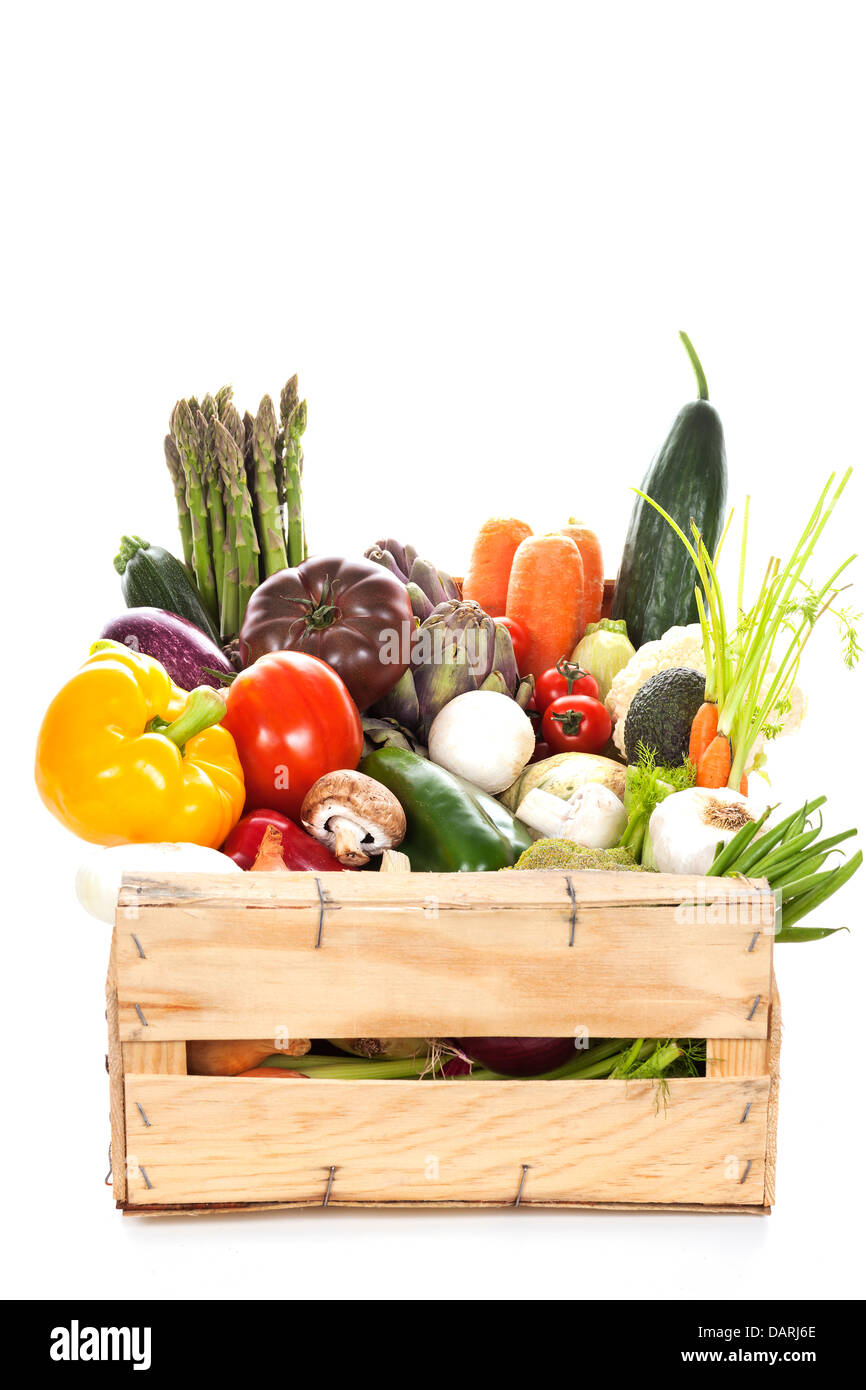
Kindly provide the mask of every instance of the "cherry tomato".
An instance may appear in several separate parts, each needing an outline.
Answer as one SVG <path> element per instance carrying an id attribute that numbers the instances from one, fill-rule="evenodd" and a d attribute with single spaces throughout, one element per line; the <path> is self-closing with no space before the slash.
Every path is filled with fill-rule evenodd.
<path id="1" fill-rule="evenodd" d="M 536 682 L 534 696 L 537 708 L 543 712 L 553 701 L 567 694 L 581 694 L 597 699 L 599 692 L 598 683 L 592 675 L 581 669 L 579 665 L 562 658 L 555 667 L 549 669 L 541 674 Z"/>
<path id="2" fill-rule="evenodd" d="M 294 651 L 266 654 L 238 675 L 229 687 L 224 725 L 234 737 L 245 778 L 247 808 L 270 807 L 297 821 L 305 794 L 317 779 L 329 771 L 355 768 L 361 756 L 363 741 L 360 714 L 341 678 L 332 667 L 310 654 Z"/>
<path id="3" fill-rule="evenodd" d="M 530 647 L 530 639 L 529 634 L 525 626 L 517 620 L 503 616 L 493 618 L 495 623 L 504 627 L 511 635 L 518 672 L 522 676 L 529 673 L 526 665 Z"/>
<path id="4" fill-rule="evenodd" d="M 605 746 L 611 734 L 611 719 L 604 705 L 598 700 L 587 695 L 573 694 L 560 697 L 547 706 L 542 719 L 542 735 L 545 742 L 557 753 L 574 751 L 596 753 Z"/>

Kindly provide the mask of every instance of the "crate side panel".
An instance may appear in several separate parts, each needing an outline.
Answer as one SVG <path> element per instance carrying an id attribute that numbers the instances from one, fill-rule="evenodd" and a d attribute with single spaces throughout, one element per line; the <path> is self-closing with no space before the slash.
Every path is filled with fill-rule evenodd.
<path id="1" fill-rule="evenodd" d="M 666 1100 L 652 1082 L 331 1082 L 131 1075 L 126 1080 L 129 1203 L 136 1205 L 252 1201 L 322 1201 L 331 1165 L 335 1168 L 332 1196 L 342 1202 L 508 1202 L 516 1199 L 524 1164 L 528 1165 L 522 1196 L 528 1201 L 763 1205 L 769 1078 L 686 1079 L 670 1082 Z M 139 1104 L 149 1124 L 139 1121 Z"/>
<path id="2" fill-rule="evenodd" d="M 744 912 L 718 913 L 721 920 L 683 921 L 681 904 L 579 901 L 572 935 L 571 905 L 561 876 L 560 883 L 552 900 L 550 885 L 539 885 L 540 901 L 502 899 L 499 885 L 493 899 L 451 900 L 452 885 L 408 899 L 363 898 L 330 903 L 321 923 L 319 905 L 263 898 L 129 906 L 118 909 L 116 935 L 120 1033 L 125 1041 L 306 1036 L 571 1035 L 581 1028 L 596 1036 L 766 1037 L 772 950 L 771 926 L 753 926 L 755 898 L 744 897 Z M 638 874 L 573 876 L 634 879 Z M 509 884 L 532 875 L 501 875 Z M 441 876 L 411 875 L 412 881 Z"/>

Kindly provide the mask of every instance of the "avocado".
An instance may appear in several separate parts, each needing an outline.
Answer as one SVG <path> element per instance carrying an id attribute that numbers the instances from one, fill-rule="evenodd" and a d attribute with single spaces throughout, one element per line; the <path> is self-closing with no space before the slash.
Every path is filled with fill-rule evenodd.
<path id="1" fill-rule="evenodd" d="M 633 697 L 626 719 L 624 737 L 626 758 L 629 763 L 637 762 L 641 743 L 654 752 L 656 764 L 676 768 L 687 755 L 692 721 L 705 698 L 705 675 L 690 668 L 671 668 L 659 672 L 644 684 Z"/>

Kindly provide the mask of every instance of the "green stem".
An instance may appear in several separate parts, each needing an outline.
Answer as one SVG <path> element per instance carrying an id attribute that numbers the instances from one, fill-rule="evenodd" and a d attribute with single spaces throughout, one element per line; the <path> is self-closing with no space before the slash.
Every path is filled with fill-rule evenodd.
<path id="1" fill-rule="evenodd" d="M 253 437 L 253 458 L 255 470 L 256 512 L 258 523 L 258 536 L 265 578 L 284 569 L 287 565 L 285 538 L 283 532 L 277 476 L 276 440 L 277 430 L 274 408 L 271 398 L 266 395 L 261 401 L 255 421 Z"/>
<path id="2" fill-rule="evenodd" d="M 204 730 L 220 722 L 226 711 L 225 700 L 218 691 L 208 686 L 199 686 L 190 693 L 184 710 L 173 722 L 154 729 L 175 744 L 182 751 L 187 741 Z"/>
<path id="3" fill-rule="evenodd" d="M 575 1050 L 575 1057 L 534 1079 L 552 1080 L 573 1078 L 577 1075 L 591 1074 L 595 1068 L 605 1065 L 612 1066 L 614 1060 L 628 1044 L 628 1040 L 620 1039 L 608 1039 L 583 1052 Z M 600 1074 L 606 1074 L 603 1070 Z"/>
<path id="4" fill-rule="evenodd" d="M 699 399 L 708 401 L 708 388 L 706 378 L 702 366 L 695 350 L 688 336 L 684 331 L 680 331 L 679 335 L 691 361 L 697 381 Z"/>

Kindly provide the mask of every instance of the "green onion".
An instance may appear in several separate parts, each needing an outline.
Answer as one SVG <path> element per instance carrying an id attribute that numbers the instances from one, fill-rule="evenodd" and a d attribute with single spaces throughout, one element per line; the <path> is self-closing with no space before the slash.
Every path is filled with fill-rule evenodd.
<path id="1" fill-rule="evenodd" d="M 856 662 L 859 650 L 851 614 L 833 607 L 842 587 L 836 582 L 855 557 L 847 557 L 824 583 L 813 588 L 803 577 L 804 571 L 852 473 L 849 467 L 833 492 L 836 474 L 831 474 L 786 564 L 771 556 L 755 602 L 746 610 L 743 598 L 749 518 L 749 500 L 745 506 L 740 551 L 736 622 L 728 627 L 714 560 L 710 556 L 696 523 L 691 522 L 692 543 L 670 515 L 646 493 L 635 491 L 667 521 L 683 543 L 697 571 L 699 600 L 698 609 L 707 668 L 707 687 L 719 705 L 718 733 L 730 739 L 733 753 L 727 787 L 738 789 L 750 752 L 759 736 L 773 737 L 788 710 L 803 651 L 819 618 L 829 610 L 840 620 L 844 638 L 844 661 L 850 667 Z M 781 655 L 774 654 L 778 642 L 782 647 Z"/>

